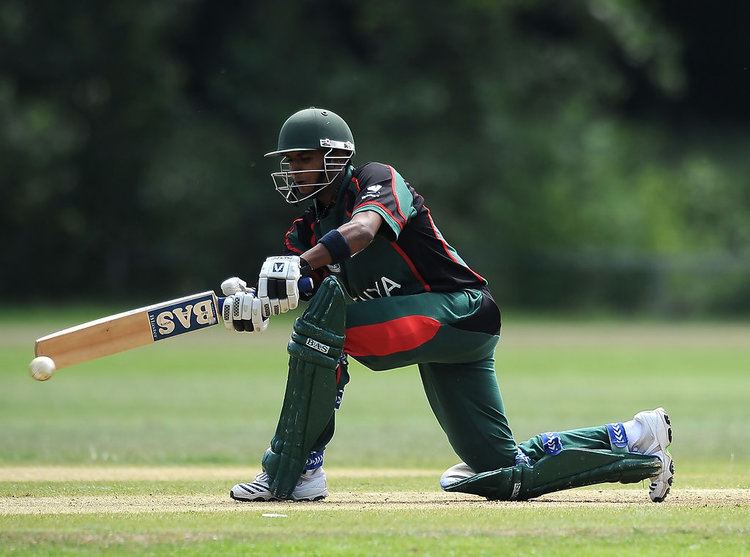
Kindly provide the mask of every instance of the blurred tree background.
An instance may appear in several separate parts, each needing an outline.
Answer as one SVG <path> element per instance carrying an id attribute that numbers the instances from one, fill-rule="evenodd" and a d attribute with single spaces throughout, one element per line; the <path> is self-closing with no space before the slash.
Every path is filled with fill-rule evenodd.
<path id="1" fill-rule="evenodd" d="M 297 210 L 275 194 L 268 174 L 276 164 L 261 157 L 275 146 L 278 129 L 288 114 L 308 106 L 326 106 L 346 118 L 356 135 L 359 162 L 377 160 L 393 164 L 425 197 L 448 240 L 489 280 L 501 306 L 554 309 L 602 309 L 670 315 L 750 313 L 750 112 L 750 43 L 748 3 L 663 0 L 461 0 L 421 3 L 390 0 L 326 0 L 287 2 L 182 0 L 170 2 L 122 0 L 69 2 L 2 0 L 0 14 L 0 301 L 47 302 L 62 299 L 161 299 L 216 286 L 227 275 L 255 276 L 264 257 L 279 251 L 281 237 Z"/>

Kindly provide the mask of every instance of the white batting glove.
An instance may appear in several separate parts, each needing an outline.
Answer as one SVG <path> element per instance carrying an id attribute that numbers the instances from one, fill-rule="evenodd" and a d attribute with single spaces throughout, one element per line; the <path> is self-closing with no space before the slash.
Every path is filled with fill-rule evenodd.
<path id="1" fill-rule="evenodd" d="M 258 298 L 260 299 L 264 316 L 277 315 L 296 308 L 300 299 L 299 294 L 298 281 L 301 277 L 300 260 L 299 256 L 275 256 L 266 259 L 261 269 L 258 284 Z"/>
<path id="2" fill-rule="evenodd" d="M 227 296 L 233 295 L 239 292 L 246 292 L 248 291 L 246 282 L 238 277 L 231 277 L 221 282 L 221 290 L 224 295 Z"/>
<path id="3" fill-rule="evenodd" d="M 222 316 L 225 327 L 229 330 L 234 330 L 240 332 L 262 332 L 268 327 L 268 318 L 263 318 L 261 310 L 261 302 L 257 297 L 254 289 L 250 289 L 246 292 L 240 292 L 226 297 L 222 307 Z"/>

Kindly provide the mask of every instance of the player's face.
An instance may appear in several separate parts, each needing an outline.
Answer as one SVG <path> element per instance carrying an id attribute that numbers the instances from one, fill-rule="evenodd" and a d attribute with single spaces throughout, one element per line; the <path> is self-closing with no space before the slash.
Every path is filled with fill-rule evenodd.
<path id="1" fill-rule="evenodd" d="M 295 172 L 294 177 L 295 183 L 300 186 L 299 190 L 302 195 L 306 195 L 313 191 L 314 186 L 306 186 L 306 184 L 318 184 L 323 181 L 324 155 L 323 151 L 316 150 L 314 151 L 293 151 L 286 154 L 286 159 L 290 166 L 290 171 Z"/>

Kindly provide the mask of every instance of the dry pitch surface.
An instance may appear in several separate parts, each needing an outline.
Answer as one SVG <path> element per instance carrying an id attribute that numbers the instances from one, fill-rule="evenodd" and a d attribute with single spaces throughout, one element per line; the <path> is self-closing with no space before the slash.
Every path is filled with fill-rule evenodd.
<path id="1" fill-rule="evenodd" d="M 152 493 L 148 495 L 75 495 L 39 496 L 25 493 L 14 496 L 0 497 L 0 515 L 147 513 L 256 511 L 282 512 L 294 508 L 307 511 L 326 510 L 373 510 L 463 508 L 499 508 L 520 505 L 526 508 L 637 506 L 648 502 L 645 488 L 586 488 L 555 493 L 527 502 L 512 502 L 488 501 L 475 496 L 434 491 L 333 491 L 326 501 L 317 503 L 240 503 L 230 500 L 225 493 L 180 495 Z M 247 468 L 231 467 L 202 468 L 188 467 L 128 467 L 106 468 L 76 467 L 0 467 L 0 481 L 21 482 L 100 481 L 165 481 L 226 480 L 228 485 L 247 474 Z M 662 505 L 666 507 L 750 507 L 750 489 L 712 489 L 676 488 Z M 330 476 L 341 478 L 372 478 L 438 476 L 438 471 L 416 470 L 333 469 L 328 472 Z"/>

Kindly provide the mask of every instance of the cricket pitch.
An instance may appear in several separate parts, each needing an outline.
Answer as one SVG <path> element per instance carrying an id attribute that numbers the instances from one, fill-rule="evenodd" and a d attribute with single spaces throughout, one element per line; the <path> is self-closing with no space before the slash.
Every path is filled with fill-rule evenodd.
<path id="1" fill-rule="evenodd" d="M 411 491 L 333 490 L 325 501 L 313 503 L 270 502 L 262 503 L 239 503 L 229 499 L 227 492 L 231 483 L 247 475 L 247 467 L 58 467 L 54 466 L 34 467 L 0 467 L 0 482 L 24 482 L 24 492 L 0 497 L 0 515 L 45 515 L 135 513 L 233 512 L 282 512 L 295 511 L 368 510 L 385 511 L 398 509 L 421 510 L 452 508 L 496 509 L 500 508 L 611 507 L 650 505 L 645 485 L 625 489 L 594 487 L 558 492 L 525 502 L 488 501 L 482 498 L 466 494 L 441 492 L 437 487 L 434 491 Z M 61 482 L 170 482 L 202 481 L 227 481 L 227 490 L 213 494 L 183 494 L 161 493 L 155 488 L 151 493 L 134 495 L 118 493 L 98 495 L 79 494 L 46 496 L 43 492 L 29 493 L 29 486 Z M 674 488 L 663 507 L 704 507 L 709 506 L 750 507 L 750 489 L 724 489 Z M 363 479 L 439 476 L 437 471 L 413 469 L 331 469 L 328 476 L 352 480 Z"/>

